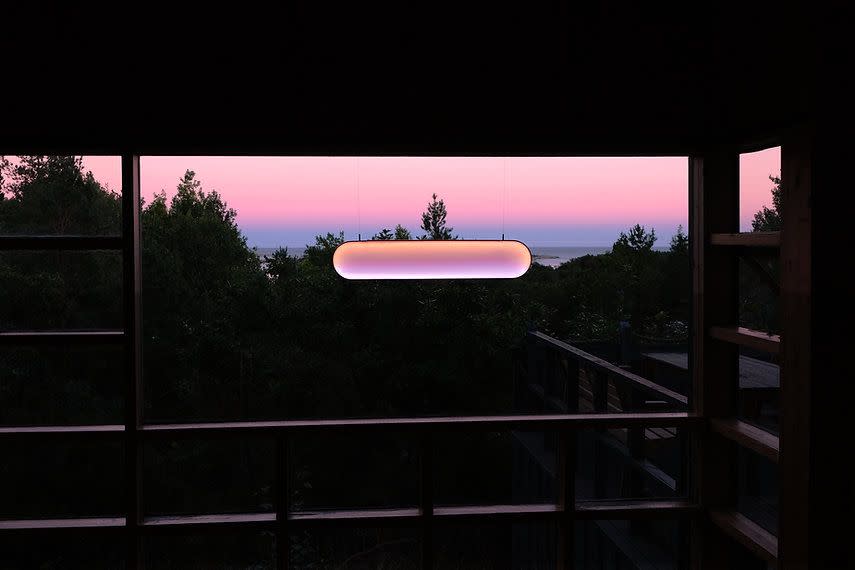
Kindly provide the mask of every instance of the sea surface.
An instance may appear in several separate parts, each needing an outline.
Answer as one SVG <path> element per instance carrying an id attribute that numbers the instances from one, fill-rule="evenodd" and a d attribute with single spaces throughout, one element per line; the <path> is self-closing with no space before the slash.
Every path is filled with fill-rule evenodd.
<path id="1" fill-rule="evenodd" d="M 586 255 L 597 255 L 611 251 L 611 246 L 531 246 L 530 249 L 534 258 L 534 262 L 546 266 L 557 267 L 562 264 L 575 258 L 582 257 Z M 289 255 L 301 257 L 306 249 L 303 247 L 293 247 L 289 246 L 288 251 Z M 259 256 L 269 255 L 277 248 L 261 247 L 257 247 L 256 250 Z"/>

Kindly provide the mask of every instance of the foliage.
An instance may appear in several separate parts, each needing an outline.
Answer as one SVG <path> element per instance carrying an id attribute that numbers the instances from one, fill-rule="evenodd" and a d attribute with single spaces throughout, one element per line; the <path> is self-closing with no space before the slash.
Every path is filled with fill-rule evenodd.
<path id="1" fill-rule="evenodd" d="M 656 240 L 655 230 L 651 229 L 649 234 L 644 226 L 637 224 L 630 229 L 628 233 L 621 232 L 618 239 L 613 246 L 613 252 L 624 254 L 631 253 L 641 253 L 650 252 Z"/>
<path id="2" fill-rule="evenodd" d="M 372 240 L 379 240 L 383 241 L 392 240 L 394 236 L 393 232 L 387 228 L 383 228 L 380 232 L 371 237 Z"/>
<path id="3" fill-rule="evenodd" d="M 399 224 L 395 228 L 394 235 L 394 239 L 399 240 L 411 240 L 412 238 L 410 231 L 406 228 Z"/>
<path id="4" fill-rule="evenodd" d="M 422 215 L 422 222 L 421 229 L 425 231 L 425 235 L 419 238 L 429 240 L 445 240 L 458 239 L 452 234 L 453 228 L 447 227 L 446 222 L 447 212 L 445 204 L 442 199 L 438 199 L 434 192 L 431 202 L 428 203 L 426 211 Z"/>
<path id="5" fill-rule="evenodd" d="M 781 180 L 780 176 L 769 175 L 769 180 L 774 184 L 771 191 L 773 207 L 771 208 L 764 206 L 759 212 L 755 213 L 752 223 L 752 231 L 780 231 L 782 224 L 782 195 Z"/>

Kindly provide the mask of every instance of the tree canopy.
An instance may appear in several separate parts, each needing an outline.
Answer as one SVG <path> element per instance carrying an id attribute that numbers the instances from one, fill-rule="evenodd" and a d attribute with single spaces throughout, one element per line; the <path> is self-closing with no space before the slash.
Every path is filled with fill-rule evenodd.
<path id="1" fill-rule="evenodd" d="M 772 199 L 772 209 L 765 206 L 755 214 L 752 223 L 752 230 L 756 232 L 759 231 L 780 231 L 782 224 L 782 197 L 781 180 L 780 176 L 769 175 L 769 179 L 773 184 L 771 191 Z"/>

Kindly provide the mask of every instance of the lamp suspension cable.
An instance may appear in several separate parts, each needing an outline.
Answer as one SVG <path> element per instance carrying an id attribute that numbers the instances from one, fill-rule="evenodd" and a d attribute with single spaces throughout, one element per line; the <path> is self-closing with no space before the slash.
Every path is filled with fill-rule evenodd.
<path id="1" fill-rule="evenodd" d="M 358 237 L 358 241 L 361 241 L 361 210 L 360 187 L 360 157 L 356 155 L 355 160 L 355 177 L 356 197 L 357 221 Z"/>
<path id="2" fill-rule="evenodd" d="M 506 207 L 507 201 L 507 157 L 503 157 L 503 186 L 502 209 L 502 240 L 506 239 L 505 238 Z"/>

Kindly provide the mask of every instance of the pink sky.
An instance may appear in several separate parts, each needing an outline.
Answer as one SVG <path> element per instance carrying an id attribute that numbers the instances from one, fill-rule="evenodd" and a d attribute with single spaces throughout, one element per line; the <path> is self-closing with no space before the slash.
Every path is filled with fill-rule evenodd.
<path id="1" fill-rule="evenodd" d="M 264 247 L 305 245 L 317 233 L 343 230 L 348 238 L 369 237 L 381 229 L 400 223 L 418 235 L 420 215 L 434 191 L 445 200 L 449 212 L 448 223 L 463 238 L 500 238 L 503 230 L 507 239 L 519 239 L 534 245 L 611 245 L 620 231 L 636 223 L 655 227 L 660 238 L 658 245 L 666 245 L 679 224 L 687 226 L 687 159 L 683 157 L 556 158 L 552 157 L 360 157 L 142 157 L 140 182 L 145 199 L 164 189 L 170 197 L 185 169 L 193 169 L 206 190 L 216 189 L 238 213 L 238 223 L 252 245 Z M 742 161 L 743 221 L 749 225 L 754 211 L 770 200 L 768 174 L 779 171 L 777 151 L 764 151 Z M 120 163 L 116 157 L 84 157 L 84 164 L 101 180 L 117 190 L 120 186 Z"/>

